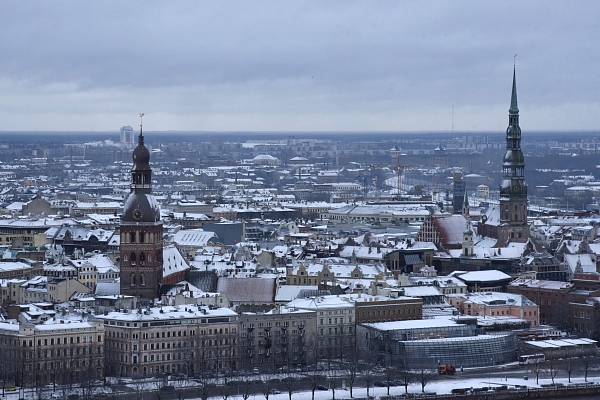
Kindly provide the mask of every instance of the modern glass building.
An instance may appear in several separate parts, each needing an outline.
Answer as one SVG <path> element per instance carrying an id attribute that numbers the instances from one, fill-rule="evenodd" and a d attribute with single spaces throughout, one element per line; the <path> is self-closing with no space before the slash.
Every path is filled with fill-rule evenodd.
<path id="1" fill-rule="evenodd" d="M 517 342 L 516 335 L 511 332 L 504 332 L 493 334 L 477 335 L 475 323 L 458 323 L 451 319 L 435 319 L 364 324 L 358 325 L 356 330 L 358 346 L 363 350 L 376 355 L 380 363 L 400 368 L 415 369 L 437 369 L 438 364 L 447 364 L 456 366 L 471 367 L 490 366 L 517 361 Z"/>
<path id="2" fill-rule="evenodd" d="M 508 363 L 516 360 L 517 341 L 514 333 L 494 335 L 481 335 L 469 337 L 420 340 L 397 342 L 397 349 L 398 359 L 403 361 L 405 368 L 414 369 L 430 369 L 437 368 L 437 364 L 467 367 L 479 367 L 496 365 Z"/>

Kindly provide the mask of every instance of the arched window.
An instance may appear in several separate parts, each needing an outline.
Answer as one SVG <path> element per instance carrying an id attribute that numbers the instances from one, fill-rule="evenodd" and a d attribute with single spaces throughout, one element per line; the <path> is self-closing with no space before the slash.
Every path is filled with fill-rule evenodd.
<path id="1" fill-rule="evenodd" d="M 150 254 L 148 254 L 147 260 L 148 262 L 152 262 L 152 255 Z"/>
<path id="2" fill-rule="evenodd" d="M 136 278 L 135 273 L 131 273 L 130 278 L 130 286 L 136 286 Z"/>
<path id="3" fill-rule="evenodd" d="M 130 232 L 130 243 L 134 243 L 136 242 L 135 237 L 135 232 Z"/>
<path id="4" fill-rule="evenodd" d="M 126 254 L 124 254 L 123 257 L 123 261 L 127 262 L 128 260 L 128 258 Z"/>
<path id="5" fill-rule="evenodd" d="M 145 234 L 144 232 L 140 232 L 140 243 L 145 243 Z"/>
<path id="6" fill-rule="evenodd" d="M 146 258 L 144 253 L 142 252 L 139 257 L 140 264 L 145 264 Z"/>
<path id="7" fill-rule="evenodd" d="M 130 262 L 131 264 L 135 264 L 136 262 L 136 257 L 135 253 L 131 253 L 130 258 Z"/>
<path id="8" fill-rule="evenodd" d="M 146 274 L 142 273 L 140 275 L 140 284 L 141 286 L 145 286 L 146 282 L 145 281 L 145 275 Z"/>

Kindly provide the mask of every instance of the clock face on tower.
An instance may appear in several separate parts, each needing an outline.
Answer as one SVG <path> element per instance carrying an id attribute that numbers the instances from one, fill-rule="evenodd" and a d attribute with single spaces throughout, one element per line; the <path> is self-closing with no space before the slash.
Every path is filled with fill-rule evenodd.
<path id="1" fill-rule="evenodd" d="M 132 215 L 135 220 L 141 220 L 143 218 L 143 214 L 141 210 L 139 209 L 135 209 L 134 211 L 133 209 Z"/>

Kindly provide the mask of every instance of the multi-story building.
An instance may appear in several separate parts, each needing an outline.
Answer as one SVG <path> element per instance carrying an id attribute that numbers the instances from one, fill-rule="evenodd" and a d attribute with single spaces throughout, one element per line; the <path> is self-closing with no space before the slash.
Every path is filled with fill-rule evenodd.
<path id="1" fill-rule="evenodd" d="M 308 298 L 299 298 L 288 303 L 287 307 L 293 309 L 307 310 L 315 312 L 316 322 L 316 333 L 314 338 L 311 342 L 312 351 L 316 352 L 320 358 L 341 358 L 355 347 L 355 324 L 356 320 L 355 309 L 355 303 L 352 298 L 358 295 L 330 295 Z"/>
<path id="2" fill-rule="evenodd" d="M 568 293 L 574 290 L 574 284 L 569 282 L 527 279 L 520 278 L 511 282 L 507 288 L 507 293 L 519 294 L 524 296 L 536 303 L 539 307 L 539 318 L 541 324 L 556 324 L 561 322 L 568 323 L 569 307 L 569 300 Z"/>
<path id="3" fill-rule="evenodd" d="M 0 279 L 30 279 L 34 277 L 34 276 L 43 275 L 43 268 L 42 263 L 37 262 L 27 263 L 20 261 L 2 261 L 0 264 Z"/>
<path id="4" fill-rule="evenodd" d="M 182 305 L 175 307 L 171 306 L 140 308 L 136 310 L 116 311 L 97 317 L 103 320 L 106 332 L 106 359 L 110 374 L 124 376 L 144 376 L 168 373 L 184 373 L 192 375 L 209 371 L 214 372 L 237 369 L 238 322 L 236 313 L 228 308 L 219 308 L 210 306 Z"/>
<path id="5" fill-rule="evenodd" d="M 316 324 L 315 311 L 281 307 L 277 307 L 269 312 L 261 313 L 243 313 L 239 315 L 240 347 L 240 367 L 247 370 L 258 368 L 267 372 L 274 372 L 282 368 L 289 370 L 293 367 L 312 363 L 316 355 L 310 351 L 310 343 L 316 332 Z"/>
<path id="6" fill-rule="evenodd" d="M 465 294 L 451 294 L 446 296 L 450 304 L 458 309 L 462 314 L 474 316 L 511 317 L 522 319 L 528 321 L 531 327 L 535 328 L 539 326 L 539 307 L 535 303 L 524 296 L 519 294 L 515 294 L 495 292 L 473 292 Z"/>
<path id="7" fill-rule="evenodd" d="M 356 323 L 372 323 L 393 321 L 422 319 L 423 301 L 421 298 L 403 296 L 393 297 L 388 297 L 376 295 L 360 294 L 360 293 L 351 297 L 355 304 Z"/>
<path id="8" fill-rule="evenodd" d="M 79 320 L 63 319 L 56 317 L 42 324 L 34 325 L 27 323 L 19 323 L 0 322 L 0 355 L 3 361 L 3 379 L 7 382 L 12 382 L 16 385 L 24 387 L 50 384 L 77 383 L 85 382 L 94 379 L 101 379 L 104 375 L 104 325 L 95 319 Z"/>

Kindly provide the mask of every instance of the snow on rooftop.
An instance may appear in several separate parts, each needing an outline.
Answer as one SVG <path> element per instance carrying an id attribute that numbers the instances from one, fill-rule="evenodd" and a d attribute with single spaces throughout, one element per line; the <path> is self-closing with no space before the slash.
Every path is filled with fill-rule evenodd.
<path id="1" fill-rule="evenodd" d="M 382 331 L 402 330 L 415 329 L 433 328 L 440 327 L 448 327 L 457 326 L 458 324 L 454 321 L 450 319 L 442 318 L 437 318 L 433 319 L 410 320 L 402 321 L 397 321 L 363 324 L 369 326 Z"/>
<path id="2" fill-rule="evenodd" d="M 473 271 L 457 275 L 456 276 L 460 279 L 464 281 L 471 282 L 490 282 L 504 280 L 508 280 L 512 279 L 510 276 L 498 270 L 485 270 L 483 271 Z"/>

